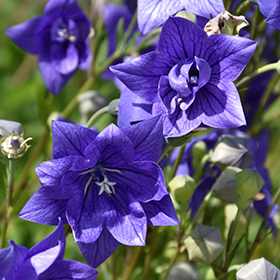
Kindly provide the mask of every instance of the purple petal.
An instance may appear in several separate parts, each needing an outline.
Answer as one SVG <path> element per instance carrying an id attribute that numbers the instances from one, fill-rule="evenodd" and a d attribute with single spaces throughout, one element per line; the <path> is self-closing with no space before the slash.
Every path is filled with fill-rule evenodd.
<path id="1" fill-rule="evenodd" d="M 206 125 L 217 128 L 229 128 L 241 126 L 246 124 L 244 113 L 242 108 L 238 92 L 234 84 L 230 82 L 224 84 L 220 82 L 218 86 L 212 85 L 210 82 L 197 93 L 197 100 L 193 104 L 192 108 L 187 111 L 188 118 L 191 119 L 198 107 L 203 109 L 203 113 L 200 119 Z"/>
<path id="2" fill-rule="evenodd" d="M 45 42 L 45 36 L 46 32 L 44 31 L 51 22 L 43 16 L 39 16 L 34 18 L 20 24 L 12 27 L 5 30 L 6 35 L 12 40 L 21 48 L 27 52 L 32 54 L 37 55 L 41 52 L 42 46 Z"/>
<path id="3" fill-rule="evenodd" d="M 106 174 L 111 182 L 116 182 L 115 188 L 117 193 L 121 189 L 125 190 L 131 194 L 137 201 L 144 202 L 152 200 L 158 191 L 158 189 L 162 187 L 161 184 L 165 189 L 164 178 L 162 171 L 156 163 L 147 161 L 138 161 L 140 162 L 135 162 L 130 166 L 123 167 L 118 170 L 122 173 L 112 172 Z"/>
<path id="4" fill-rule="evenodd" d="M 102 263 L 113 253 L 120 243 L 114 239 L 108 230 L 107 230 L 105 226 L 99 237 L 95 242 L 91 243 L 89 243 L 77 242 L 81 251 L 87 262 L 90 266 L 95 267 L 99 266 Z"/>
<path id="5" fill-rule="evenodd" d="M 266 17 L 268 17 L 268 16 L 270 12 L 273 8 L 275 5 L 276 0 L 269 0 L 271 1 L 263 0 L 258 0 L 259 7 L 262 14 Z"/>
<path id="6" fill-rule="evenodd" d="M 64 199 L 69 199 L 73 197 L 77 191 L 83 192 L 83 188 L 80 187 L 84 177 L 79 175 L 81 172 L 91 168 L 97 163 L 95 162 L 91 163 L 86 159 L 82 157 L 76 156 L 71 156 L 67 157 L 61 158 L 41 163 L 41 164 L 36 167 L 36 173 L 42 186 L 45 186 L 47 191 L 49 195 L 55 199 L 59 198 Z"/>
<path id="7" fill-rule="evenodd" d="M 86 157 L 90 158 L 92 153 L 100 153 L 101 155 L 99 159 L 99 163 L 108 168 L 112 167 L 116 167 L 124 165 L 133 161 L 134 155 L 133 146 L 131 140 L 117 127 L 113 123 L 107 127 L 101 132 L 99 134 L 91 145 L 88 146 L 85 152 Z"/>
<path id="8" fill-rule="evenodd" d="M 134 161 L 143 161 L 145 160 L 157 162 L 161 154 L 163 142 L 163 128 L 162 117 L 158 116 L 142 122 L 138 123 L 127 128 L 121 129 L 128 137 L 132 141 L 134 149 Z"/>
<path id="9" fill-rule="evenodd" d="M 131 125 L 131 123 L 141 121 L 152 117 L 152 103 L 148 103 L 125 87 L 122 92 L 120 98 L 120 100 L 118 104 L 119 111 L 118 120 L 118 126 L 122 128 L 127 127 Z"/>
<path id="10" fill-rule="evenodd" d="M 38 60 L 38 65 L 40 72 L 48 90 L 54 94 L 58 94 L 66 83 L 71 78 L 74 73 L 74 71 L 68 74 L 69 75 L 64 75 L 58 72 L 54 66 L 50 57 L 49 53 L 45 52 L 40 52 Z"/>
<path id="11" fill-rule="evenodd" d="M 110 69 L 128 88 L 148 102 L 153 102 L 157 101 L 157 93 L 158 83 L 161 75 L 167 75 L 169 71 L 172 66 L 172 62 L 168 64 L 167 62 L 158 52 L 154 51 L 143 55 L 132 60 L 131 61 L 112 66 L 111 65 Z M 149 92 L 149 94 L 146 93 Z"/>
<path id="12" fill-rule="evenodd" d="M 62 261 L 58 261 L 53 264 L 48 270 L 41 274 L 39 280 L 47 280 L 51 279 L 56 280 L 65 280 L 69 279 L 76 280 L 95 280 L 97 276 L 98 272 L 98 271 L 91 267 L 85 264 L 81 263 L 77 261 L 68 260 L 64 260 Z"/>
<path id="13" fill-rule="evenodd" d="M 276 28 L 280 29 L 280 0 L 275 0 L 275 3 L 268 16 L 266 20 L 267 23 L 275 27 Z"/>
<path id="14" fill-rule="evenodd" d="M 54 121 L 52 122 L 53 144 L 53 157 L 54 159 L 67 156 L 71 156 L 78 155 L 83 156 L 86 148 L 96 137 L 98 134 L 96 131 L 82 127 L 83 126 L 64 122 Z"/>
<path id="15" fill-rule="evenodd" d="M 145 242 L 147 227 L 147 219 L 144 211 L 140 203 L 134 200 L 134 199 L 124 192 L 122 195 L 116 195 L 120 193 L 119 189 L 115 196 L 111 198 L 112 210 L 106 221 L 106 226 L 109 231 L 116 240 L 121 243 L 125 245 L 132 246 L 144 246 Z"/>
<path id="16" fill-rule="evenodd" d="M 75 44 L 70 43 L 67 45 L 59 42 L 57 43 L 53 43 L 50 48 L 50 57 L 53 64 L 54 69 L 58 72 L 64 75 L 72 74 L 76 69 L 78 66 L 79 61 L 79 57 L 78 52 L 74 45 Z"/>
<path id="17" fill-rule="evenodd" d="M 57 253 L 57 258 L 59 259 L 63 259 L 64 252 L 66 240 L 65 241 L 65 236 L 64 232 L 63 223 L 61 219 L 59 219 L 59 222 L 55 230 L 47 237 L 30 249 L 28 253 L 28 257 L 31 257 L 36 255 L 58 245 L 59 243 L 60 250 L 58 255 Z"/>
<path id="18" fill-rule="evenodd" d="M 75 0 L 59 0 L 61 1 L 53 0 L 49 0 L 44 9 L 44 14 L 46 15 L 59 12 L 66 10 L 68 10 L 72 12 L 72 13 L 76 11 L 80 11 L 80 9 Z"/>
<path id="19" fill-rule="evenodd" d="M 206 60 L 196 57 L 195 56 L 195 60 L 197 68 L 199 71 L 199 77 L 198 86 L 197 88 L 199 89 L 205 85 L 209 80 L 211 75 L 211 68 Z"/>
<path id="20" fill-rule="evenodd" d="M 195 14 L 203 17 L 210 18 L 211 13 L 213 17 L 225 10 L 222 0 L 207 0 L 197 2 L 196 0 L 167 1 L 163 0 L 138 0 L 138 20 L 139 28 L 142 34 L 146 34 L 147 33 L 156 27 L 162 24 L 171 16 L 183 9 L 185 9 Z"/>
<path id="21" fill-rule="evenodd" d="M 170 198 L 169 194 L 166 194 L 161 200 L 157 201 L 152 201 L 145 203 L 141 204 L 147 216 L 148 225 L 159 226 L 168 226 L 179 225 L 179 221 L 176 214 L 173 204 Z"/>
<path id="22" fill-rule="evenodd" d="M 10 248 L 6 248 L 0 249 L 0 279 L 4 279 L 4 278 L 8 273 L 10 269 L 11 268 L 13 263 L 14 251 L 12 246 L 8 247 Z"/>
<path id="23" fill-rule="evenodd" d="M 234 81 L 241 73 L 245 67 L 248 63 L 256 48 L 257 42 L 244 38 L 238 36 L 234 36 L 222 34 L 217 35 L 211 35 L 209 38 L 212 44 L 216 46 L 216 50 L 209 56 L 208 62 L 211 67 L 212 73 L 210 80 L 219 80 L 224 79 L 230 81 Z"/>
<path id="24" fill-rule="evenodd" d="M 87 243 L 91 243 L 96 241 L 100 235 L 103 229 L 106 217 L 110 214 L 111 208 L 110 201 L 110 197 L 105 193 L 98 195 L 99 189 L 100 187 L 95 184 L 96 183 L 91 183 L 87 191 L 86 196 L 83 195 L 75 197 L 71 200 L 69 202 L 66 209 L 68 221 L 72 229 L 74 234 L 75 240 Z"/>
<path id="25" fill-rule="evenodd" d="M 13 258 L 13 262 L 12 267 L 10 267 L 9 273 L 5 275 L 5 279 L 16 279 L 17 277 L 17 273 L 18 273 L 20 269 L 22 264 L 26 257 L 28 252 L 28 249 L 22 246 L 18 245 L 15 244 L 14 241 L 10 240 L 9 242 L 11 246 L 11 251 Z M 10 265 L 10 261 L 9 260 L 8 265 Z M 22 280 L 27 280 L 26 278 Z"/>
<path id="26" fill-rule="evenodd" d="M 56 260 L 61 250 L 61 244 L 58 245 L 53 247 L 52 247 L 35 255 L 30 258 L 30 261 L 37 274 L 38 275 L 42 273 L 48 269 Z"/>
<path id="27" fill-rule="evenodd" d="M 48 192 L 43 186 L 33 195 L 25 205 L 19 214 L 19 217 L 23 219 L 37 223 L 51 225 L 58 225 L 58 217 L 61 217 L 63 225 L 68 223 L 66 219 L 65 214 L 66 205 L 68 200 L 57 200 L 49 196 Z"/>

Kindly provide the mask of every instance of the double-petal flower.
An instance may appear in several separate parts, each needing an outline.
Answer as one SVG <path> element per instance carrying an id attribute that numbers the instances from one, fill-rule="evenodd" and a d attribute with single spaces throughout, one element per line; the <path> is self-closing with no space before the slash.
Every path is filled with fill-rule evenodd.
<path id="1" fill-rule="evenodd" d="M 138 120 L 147 118 L 147 114 L 154 116 L 163 115 L 164 137 L 177 137 L 187 134 L 202 124 L 210 127 L 221 128 L 238 127 L 246 124 L 238 92 L 233 82 L 241 73 L 250 59 L 256 47 L 256 42 L 236 36 L 222 34 L 207 36 L 202 28 L 190 21 L 177 17 L 167 19 L 160 36 L 157 50 L 136 58 L 128 62 L 112 66 L 111 70 L 128 88 L 133 94 L 127 94 L 120 100 L 120 107 L 136 108 Z M 120 119 L 128 119 L 128 116 L 120 116 L 124 113 L 134 115 L 126 110 L 119 110 Z M 144 114 L 141 115 L 140 108 Z"/>
<path id="2" fill-rule="evenodd" d="M 88 37 L 90 33 L 91 24 L 88 18 L 80 8 L 75 0 L 50 0 L 45 7 L 43 15 L 36 17 L 25 22 L 7 29 L 5 34 L 21 48 L 27 52 L 38 56 L 38 66 L 43 79 L 48 89 L 55 94 L 59 93 L 62 88 L 65 84 L 73 75 L 79 66 L 82 70 L 87 70 L 91 57 L 89 48 Z"/>
<path id="3" fill-rule="evenodd" d="M 163 142 L 161 118 L 157 117 L 122 130 L 112 124 L 99 133 L 73 124 L 61 122 L 53 122 L 53 160 L 41 163 L 36 169 L 42 187 L 32 196 L 20 213 L 20 217 L 35 222 L 52 225 L 58 223 L 58 217 L 62 217 L 63 223 L 69 223 L 80 248 L 88 263 L 94 267 L 99 265 L 108 258 L 120 243 L 132 246 L 141 246 L 145 245 L 147 225 L 177 225 L 178 221 L 170 198 L 165 186 L 164 178 L 161 168 L 155 163 L 160 157 Z"/>
<path id="4" fill-rule="evenodd" d="M 65 249 L 65 240 L 64 229 L 61 221 L 60 221 L 57 228 L 53 233 L 29 250 L 25 247 L 18 245 L 13 241 L 9 241 L 11 246 L 0 250 L 0 279 L 7 280 L 50 280 L 54 279 L 93 280 L 97 278 L 98 271 L 87 265 L 76 261 L 68 260 L 63 260 L 63 257 Z"/>

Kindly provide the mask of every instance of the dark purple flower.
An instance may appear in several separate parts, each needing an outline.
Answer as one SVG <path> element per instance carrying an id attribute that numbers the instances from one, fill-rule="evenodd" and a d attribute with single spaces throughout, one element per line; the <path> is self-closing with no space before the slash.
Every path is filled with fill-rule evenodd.
<path id="1" fill-rule="evenodd" d="M 268 0 L 270 1 L 264 0 L 258 0 L 259 5 L 261 13 L 266 17 L 265 23 L 266 22 L 276 28 L 280 29 L 280 0 Z"/>
<path id="2" fill-rule="evenodd" d="M 20 217 L 35 222 L 46 224 L 57 224 L 57 216 L 62 217 L 63 223 L 69 223 L 80 248 L 88 263 L 95 267 L 100 264 L 113 253 L 119 243 L 132 246 L 141 246 L 145 245 L 147 225 L 177 225 L 178 221 L 170 198 L 165 186 L 164 178 L 161 168 L 155 163 L 160 157 L 163 142 L 162 129 L 162 119 L 157 117 L 122 130 L 112 124 L 99 133 L 76 125 L 63 122 L 53 122 L 53 160 L 41 163 L 36 169 L 42 187 L 32 196 L 20 213 Z"/>
<path id="3" fill-rule="evenodd" d="M 63 260 L 63 257 L 65 249 L 65 240 L 64 229 L 61 221 L 60 221 L 56 230 L 49 236 L 33 247 L 29 250 L 25 247 L 15 244 L 13 240 L 8 242 L 12 245 L 8 248 L 0 249 L 0 279 L 23 280 L 31 280 L 35 279 L 42 280 L 63 279 L 83 280 L 93 280 L 97 278 L 98 271 L 87 265 L 76 261 L 68 260 Z"/>
<path id="4" fill-rule="evenodd" d="M 173 16 L 178 12 L 182 10 L 186 10 L 200 16 L 210 19 L 211 15 L 214 17 L 225 10 L 224 5 L 222 0 L 199 0 L 201 1 L 193 0 L 168 0 L 170 1 L 162 0 L 138 0 L 138 21 L 139 29 L 142 34 L 146 34 L 153 29 L 161 25 L 167 20 L 169 16 Z"/>
<path id="5" fill-rule="evenodd" d="M 25 51 L 38 56 L 38 66 L 43 79 L 48 89 L 55 94 L 59 93 L 62 88 L 65 84 L 73 75 L 78 66 L 83 70 L 87 70 L 91 56 L 88 41 L 88 37 L 90 33 L 91 25 L 90 21 L 77 4 L 75 0 L 50 0 L 47 4 L 44 10 L 44 14 L 36 17 L 6 30 L 6 35 Z"/>
<path id="6" fill-rule="evenodd" d="M 178 137 L 188 133 L 202 124 L 218 128 L 236 127 L 246 124 L 238 92 L 233 82 L 240 74 L 248 62 L 256 47 L 256 42 L 235 36 L 221 34 L 208 36 L 199 26 L 183 18 L 173 17 L 168 20 L 163 27 L 159 41 L 158 50 L 141 56 L 129 62 L 110 67 L 116 75 L 133 93 L 152 106 L 152 116 L 162 115 L 164 124 L 164 137 Z"/>

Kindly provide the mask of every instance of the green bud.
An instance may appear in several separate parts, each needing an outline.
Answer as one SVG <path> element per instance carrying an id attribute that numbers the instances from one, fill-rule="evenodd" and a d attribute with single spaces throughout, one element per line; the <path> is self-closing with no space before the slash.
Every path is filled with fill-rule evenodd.
<path id="1" fill-rule="evenodd" d="M 191 233 L 184 241 L 184 243 L 188 251 L 189 259 L 192 261 L 197 261 L 206 263 L 210 264 L 220 255 L 224 248 L 220 231 L 220 228 L 207 226 L 201 224 L 197 224 Z"/>
<path id="2" fill-rule="evenodd" d="M 109 104 L 108 111 L 110 115 L 116 118 L 117 118 L 118 114 L 118 107 L 119 99 L 116 99 L 112 100 Z"/>
<path id="3" fill-rule="evenodd" d="M 200 162 L 203 157 L 208 151 L 207 147 L 205 143 L 206 142 L 200 141 L 199 141 L 193 145 L 192 151 L 193 159 L 194 161 L 198 161 Z"/>
<path id="4" fill-rule="evenodd" d="M 10 136 L 6 137 L 3 137 L 1 141 L 1 152 L 9 159 L 16 159 L 22 157 L 28 149 L 31 146 L 26 143 L 31 140 L 33 139 L 31 138 L 24 139 L 24 131 L 22 134 L 18 135 L 13 132 Z"/>
<path id="5" fill-rule="evenodd" d="M 194 192 L 196 185 L 193 178 L 187 175 L 180 175 L 175 177 L 170 181 L 168 185 L 170 189 L 172 198 L 173 200 L 175 209 L 181 212 L 183 212 L 187 210 L 189 203 L 189 201 Z"/>
<path id="6" fill-rule="evenodd" d="M 197 23 L 197 19 L 195 15 L 192 13 L 185 10 L 183 10 L 179 12 L 174 16 L 179 17 L 181 17 L 191 21 L 195 23 Z"/>
<path id="7" fill-rule="evenodd" d="M 256 171 L 251 169 L 246 169 L 236 174 L 236 192 L 239 197 L 243 200 L 247 201 L 253 199 L 258 192 L 259 194 L 259 192 L 264 184 L 264 181 L 260 174 Z"/>
<path id="8" fill-rule="evenodd" d="M 226 201 L 233 202 L 235 201 L 236 193 L 236 174 L 241 171 L 243 170 L 237 167 L 227 167 L 219 177 L 215 183 L 213 189 L 214 187 L 214 191 L 217 196 L 218 197 Z"/>

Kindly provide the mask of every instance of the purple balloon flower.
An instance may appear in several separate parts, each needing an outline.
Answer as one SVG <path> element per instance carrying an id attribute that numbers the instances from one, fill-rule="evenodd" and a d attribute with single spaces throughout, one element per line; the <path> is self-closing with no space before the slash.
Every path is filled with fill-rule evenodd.
<path id="1" fill-rule="evenodd" d="M 112 124 L 99 133 L 74 124 L 62 122 L 53 122 L 53 160 L 41 163 L 36 169 L 42 187 L 34 194 L 21 211 L 20 217 L 35 222 L 52 225 L 57 223 L 57 217 L 62 217 L 63 223 L 69 223 L 73 231 L 74 237 L 87 261 L 93 268 L 99 265 L 110 256 L 120 243 L 131 246 L 141 246 L 145 245 L 147 225 L 177 225 L 178 222 L 174 208 L 166 188 L 162 171 L 156 163 L 160 156 L 163 142 L 161 118 L 157 117 L 122 130 Z"/>
<path id="2" fill-rule="evenodd" d="M 25 51 L 38 56 L 38 66 L 43 79 L 48 89 L 55 94 L 59 93 L 62 88 L 73 75 L 78 66 L 83 70 L 87 70 L 91 56 L 88 41 L 88 37 L 90 33 L 91 25 L 90 21 L 77 4 L 75 0 L 50 0 L 45 7 L 43 15 L 36 17 L 25 22 L 7 29 L 6 35 Z"/>
<path id="3" fill-rule="evenodd" d="M 183 18 L 173 17 L 168 20 L 163 27 L 159 40 L 158 50 L 141 56 L 129 62 L 110 67 L 113 72 L 134 94 L 141 98 L 143 102 L 152 104 L 152 116 L 162 115 L 164 124 L 164 137 L 177 137 L 187 134 L 202 124 L 217 128 L 237 127 L 246 124 L 238 92 L 233 82 L 240 74 L 250 59 L 256 47 L 256 42 L 240 37 L 222 34 L 207 36 L 201 27 Z M 135 103 L 131 99 L 129 102 Z"/>
<path id="4" fill-rule="evenodd" d="M 29 250 L 25 247 L 15 244 L 13 240 L 8 242 L 12 245 L 8 248 L 0 249 L 0 279 L 23 280 L 31 280 L 35 279 L 42 280 L 63 279 L 83 280 L 93 280 L 97 278 L 98 271 L 87 265 L 76 261 L 68 260 L 63 260 L 63 257 L 65 249 L 65 239 L 64 230 L 61 220 L 56 230 L 49 236 L 33 247 Z"/>
<path id="5" fill-rule="evenodd" d="M 138 0 L 138 21 L 139 29 L 142 34 L 146 34 L 153 29 L 163 24 L 168 18 L 170 16 L 174 15 L 178 12 L 184 9 L 197 15 L 210 19 L 211 14 L 214 17 L 225 10 L 225 8 L 222 0 L 199 0 L 201 1 L 193 0 L 174 0 L 176 1 L 168 0 Z"/>
<path id="6" fill-rule="evenodd" d="M 269 0 L 271 1 L 264 0 L 260 0 L 258 1 L 261 13 L 266 17 L 265 23 L 266 22 L 276 28 L 280 29 L 280 0 Z"/>

